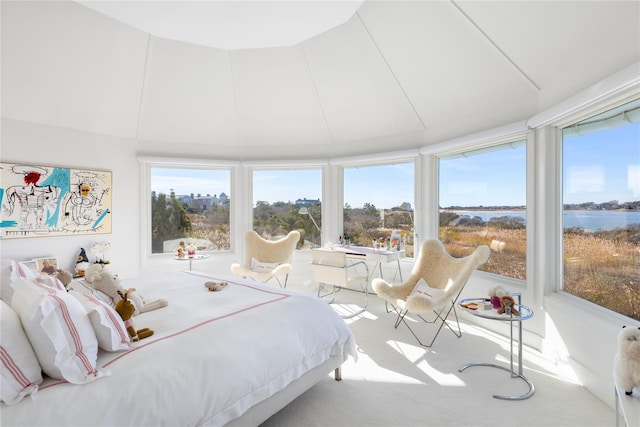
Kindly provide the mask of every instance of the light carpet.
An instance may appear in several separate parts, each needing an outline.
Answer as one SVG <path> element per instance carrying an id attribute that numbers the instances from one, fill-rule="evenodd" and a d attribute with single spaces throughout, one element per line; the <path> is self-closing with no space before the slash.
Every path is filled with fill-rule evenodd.
<path id="1" fill-rule="evenodd" d="M 535 394 L 526 400 L 512 401 L 496 399 L 492 394 L 517 395 L 528 392 L 528 387 L 521 379 L 511 378 L 509 372 L 489 367 L 472 367 L 460 373 L 458 368 L 468 362 L 486 362 L 509 366 L 510 356 L 508 339 L 461 320 L 463 335 L 459 339 L 445 327 L 430 350 L 420 347 L 404 324 L 394 329 L 394 314 L 386 314 L 384 302 L 375 295 L 370 295 L 367 312 L 346 321 L 354 333 L 359 351 L 358 361 L 350 359 L 343 364 L 341 382 L 336 382 L 331 374 L 261 425 L 265 427 L 308 426 L 504 426 L 615 426 L 615 412 L 597 397 L 546 361 L 535 351 L 525 347 L 523 354 L 523 372 L 535 385 Z M 334 310 L 345 313 L 364 303 L 363 293 L 343 291 L 337 294 Z M 421 331 L 427 335 L 433 332 L 433 325 L 420 324 Z"/>

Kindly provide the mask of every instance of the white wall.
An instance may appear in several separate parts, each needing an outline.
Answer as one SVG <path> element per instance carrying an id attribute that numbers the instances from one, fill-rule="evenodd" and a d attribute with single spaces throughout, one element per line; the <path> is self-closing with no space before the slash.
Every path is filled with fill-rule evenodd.
<path id="1" fill-rule="evenodd" d="M 136 142 L 129 139 L 6 119 L 2 119 L 0 161 L 8 163 L 23 163 L 75 168 L 83 168 L 113 171 L 112 213 L 112 234 L 104 234 L 39 238 L 28 238 L 6 239 L 0 241 L 0 254 L 1 258 L 30 259 L 36 256 L 56 256 L 62 268 L 72 270 L 81 247 L 88 249 L 93 243 L 107 241 L 112 244 L 113 250 L 110 255 L 111 260 L 123 277 L 138 275 L 138 258 L 131 255 L 139 253 L 140 247 L 139 239 L 140 219 L 138 213 L 140 190 L 138 164 L 135 156 Z"/>

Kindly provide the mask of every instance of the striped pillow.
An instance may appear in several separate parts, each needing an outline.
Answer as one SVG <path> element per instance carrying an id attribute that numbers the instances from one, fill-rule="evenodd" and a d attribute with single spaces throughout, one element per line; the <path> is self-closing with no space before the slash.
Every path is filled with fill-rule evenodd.
<path id="1" fill-rule="evenodd" d="M 33 394 L 38 390 L 38 386 L 42 381 L 41 368 L 21 324 L 19 317 L 9 305 L 0 300 L 0 323 L 2 342 L 0 346 L 1 377 L 0 390 L 0 400 L 9 405 L 17 404 L 26 396 Z"/>
<path id="2" fill-rule="evenodd" d="M 78 300 L 69 294 L 47 286 L 35 280 L 22 278 L 12 282 L 13 296 L 10 304 L 20 318 L 23 326 L 43 371 L 52 378 L 63 379 L 71 383 L 82 384 L 92 381 L 105 374 L 96 369 L 98 347 L 97 339 L 85 310 Z"/>
<path id="3" fill-rule="evenodd" d="M 3 259 L 0 264 L 1 273 L 0 280 L 0 299 L 1 299 L 9 304 L 12 298 L 13 292 L 11 285 L 14 281 L 20 278 L 26 278 L 31 279 L 36 277 L 35 273 L 23 264 L 13 259 Z"/>
<path id="4" fill-rule="evenodd" d="M 91 295 L 82 293 L 72 289 L 69 293 L 77 299 L 82 304 L 86 311 L 97 338 L 99 347 L 106 351 L 117 351 L 126 350 L 131 347 L 131 340 L 125 325 L 120 315 L 106 303 Z"/>

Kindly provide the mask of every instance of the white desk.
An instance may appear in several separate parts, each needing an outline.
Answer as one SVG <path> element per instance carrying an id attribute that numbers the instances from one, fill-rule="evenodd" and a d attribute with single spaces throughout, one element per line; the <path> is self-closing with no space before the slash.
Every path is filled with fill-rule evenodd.
<path id="1" fill-rule="evenodd" d="M 367 280 L 370 282 L 374 275 L 377 268 L 379 270 L 380 276 L 383 279 L 382 266 L 383 263 L 397 262 L 397 269 L 401 282 L 403 281 L 401 268 L 400 259 L 405 257 L 405 250 L 395 251 L 391 251 L 384 249 L 378 249 L 367 247 L 348 245 L 334 245 L 332 246 L 324 247 L 318 249 L 346 252 L 348 258 L 362 260 L 368 264 L 374 266 L 370 270 L 369 276 Z"/>

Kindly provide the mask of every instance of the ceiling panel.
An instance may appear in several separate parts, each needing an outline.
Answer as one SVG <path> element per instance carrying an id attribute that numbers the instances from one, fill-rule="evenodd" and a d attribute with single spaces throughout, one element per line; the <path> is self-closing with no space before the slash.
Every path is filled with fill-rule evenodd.
<path id="1" fill-rule="evenodd" d="M 140 139 L 186 143 L 234 144 L 239 142 L 229 53 L 223 50 L 205 47 L 153 37 L 151 47 L 143 99 L 139 135 Z"/>
<path id="2" fill-rule="evenodd" d="M 386 64 L 359 19 L 355 16 L 349 22 L 330 31 L 307 41 L 302 44 L 330 131 L 333 142 L 337 144 L 349 141 L 356 141 L 380 136 L 414 132 L 423 130 L 422 126 Z"/>
<path id="3" fill-rule="evenodd" d="M 2 1 L 2 113 L 4 117 L 127 137 L 135 137 L 148 38 L 146 34 L 76 4 L 67 2 L 10 2 Z"/>
<path id="4" fill-rule="evenodd" d="M 490 43 L 481 34 L 451 2 L 426 2 L 379 2 L 365 3 L 359 12 L 363 20 L 425 124 L 427 129 L 427 140 L 432 141 L 472 132 L 523 119 L 537 110 L 537 89 Z"/>
<path id="5" fill-rule="evenodd" d="M 556 1 L 550 2 L 530 1 L 484 2 L 464 1 L 457 3 L 509 57 L 523 69 L 541 88 L 539 109 L 546 108 L 623 68 L 640 59 L 640 1 Z"/>
<path id="6" fill-rule="evenodd" d="M 205 152 L 243 159 L 340 156 L 420 147 L 530 118 L 536 114 L 640 60 L 640 1 L 366 1 L 349 21 L 292 47 L 230 51 L 154 37 L 72 1 L 31 2 L 25 1 L 2 1 L 2 82 L 2 117 L 138 139 L 140 146 L 185 152 Z M 162 2 L 149 1 L 146 7 L 161 6 Z"/>
<path id="7" fill-rule="evenodd" d="M 330 139 L 316 92 L 300 46 L 285 48 L 257 49 L 232 51 L 231 58 L 241 140 L 244 145 L 270 145 L 277 146 L 331 143 Z"/>

